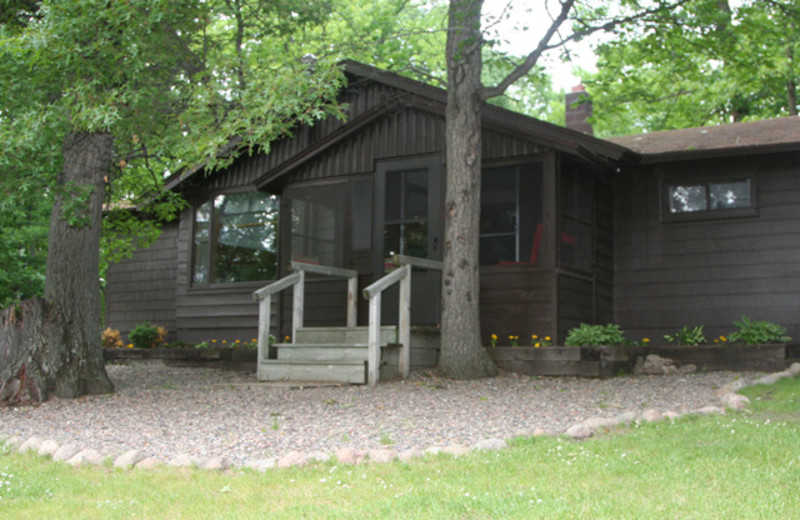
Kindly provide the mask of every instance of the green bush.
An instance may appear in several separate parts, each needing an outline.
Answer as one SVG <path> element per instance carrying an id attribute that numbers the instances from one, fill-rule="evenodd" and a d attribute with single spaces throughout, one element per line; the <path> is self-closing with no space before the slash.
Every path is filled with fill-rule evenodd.
<path id="1" fill-rule="evenodd" d="M 684 326 L 676 333 L 671 335 L 669 334 L 664 335 L 664 339 L 671 344 L 682 346 L 695 346 L 706 343 L 708 343 L 703 331 L 703 326 L 696 326 L 692 328 Z"/>
<path id="2" fill-rule="evenodd" d="M 570 346 L 604 345 L 608 346 L 615 345 L 620 345 L 624 343 L 624 333 L 619 326 L 615 324 L 599 325 L 591 325 L 583 323 L 578 327 L 574 328 L 569 331 L 566 338 L 565 345 Z"/>
<path id="3" fill-rule="evenodd" d="M 148 322 L 144 322 L 137 325 L 129 334 L 129 338 L 134 347 L 143 349 L 156 348 L 162 345 L 166 338 L 167 333 L 166 329 Z"/>
<path id="4" fill-rule="evenodd" d="M 791 338 L 785 335 L 787 329 L 780 325 L 767 321 L 755 321 L 743 315 L 741 321 L 733 321 L 738 330 L 730 333 L 729 336 L 731 342 L 753 345 L 776 343 L 785 343 L 791 341 Z"/>

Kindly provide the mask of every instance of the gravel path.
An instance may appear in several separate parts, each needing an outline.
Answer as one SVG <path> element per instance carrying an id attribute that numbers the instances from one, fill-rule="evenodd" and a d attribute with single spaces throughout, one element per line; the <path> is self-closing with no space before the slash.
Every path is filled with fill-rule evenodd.
<path id="1" fill-rule="evenodd" d="M 534 378 L 510 374 L 493 379 L 464 382 L 440 379 L 424 373 L 414 373 L 408 380 L 383 383 L 374 388 L 363 386 L 326 386 L 296 389 L 284 384 L 256 382 L 254 375 L 205 368 L 177 368 L 146 364 L 108 365 L 108 373 L 118 389 L 114 395 L 86 397 L 74 400 L 51 400 L 38 407 L 0 409 L 0 437 L 27 437 L 34 435 L 101 451 L 104 455 L 115 456 L 133 448 L 166 461 L 181 453 L 202 458 L 221 455 L 235 465 L 258 458 L 279 457 L 292 450 L 330 452 L 344 446 L 359 449 L 390 447 L 398 451 L 414 447 L 443 446 L 456 443 L 468 445 L 490 437 L 506 438 L 539 430 L 560 433 L 575 423 L 593 416 L 615 417 L 624 411 L 665 410 L 684 412 L 719 403 L 713 393 L 720 386 L 740 378 L 753 379 L 754 373 L 717 372 L 662 376 L 628 376 L 605 380 L 570 378 Z"/>

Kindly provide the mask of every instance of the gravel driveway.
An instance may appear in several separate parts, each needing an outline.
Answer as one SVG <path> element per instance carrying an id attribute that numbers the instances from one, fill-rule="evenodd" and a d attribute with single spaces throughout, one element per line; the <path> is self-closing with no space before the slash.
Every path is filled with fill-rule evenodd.
<path id="1" fill-rule="evenodd" d="M 389 447 L 397 451 L 458 443 L 468 445 L 490 437 L 507 438 L 540 430 L 557 433 L 591 416 L 615 417 L 624 411 L 667 410 L 683 412 L 718 403 L 713 393 L 720 386 L 740 378 L 753 378 L 753 373 L 717 372 L 662 376 L 628 376 L 604 380 L 571 378 L 540 378 L 506 374 L 491 380 L 455 381 L 437 378 L 427 373 L 414 373 L 408 380 L 383 383 L 374 388 L 363 386 L 326 386 L 299 388 L 285 384 L 256 382 L 254 374 L 199 368 L 176 368 L 150 364 L 108 365 L 108 373 L 118 389 L 113 395 L 66 400 L 53 399 L 38 407 L 0 409 L 0 438 L 39 436 L 62 443 L 73 443 L 113 457 L 132 448 L 168 461 L 180 453 L 198 457 L 222 456 L 234 464 L 265 457 L 279 457 L 293 450 L 304 452 L 331 451 L 344 446 L 359 449 Z"/>

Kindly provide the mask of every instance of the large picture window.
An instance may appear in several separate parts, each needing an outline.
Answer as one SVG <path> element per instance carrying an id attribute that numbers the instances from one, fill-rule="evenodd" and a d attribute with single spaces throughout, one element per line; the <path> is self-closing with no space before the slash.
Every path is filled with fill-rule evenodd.
<path id="1" fill-rule="evenodd" d="M 481 196 L 480 245 L 480 264 L 487 265 L 518 263 L 537 263 L 542 234 L 542 164 L 525 164 L 484 169 L 482 173 Z"/>
<path id="2" fill-rule="evenodd" d="M 193 284 L 225 283 L 270 280 L 276 277 L 278 200 L 276 196 L 260 192 L 220 194 L 195 209 L 193 248 Z"/>

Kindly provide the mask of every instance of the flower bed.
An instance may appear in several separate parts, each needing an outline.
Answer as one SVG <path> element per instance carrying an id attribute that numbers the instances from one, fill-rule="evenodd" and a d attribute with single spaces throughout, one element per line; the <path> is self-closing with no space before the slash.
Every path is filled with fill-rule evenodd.
<path id="1" fill-rule="evenodd" d="M 173 366 L 192 366 L 228 369 L 242 371 L 256 371 L 257 350 L 244 348 L 224 348 L 160 348 L 150 349 L 112 348 L 103 350 L 106 362 L 111 363 L 144 362 L 158 362 Z"/>

